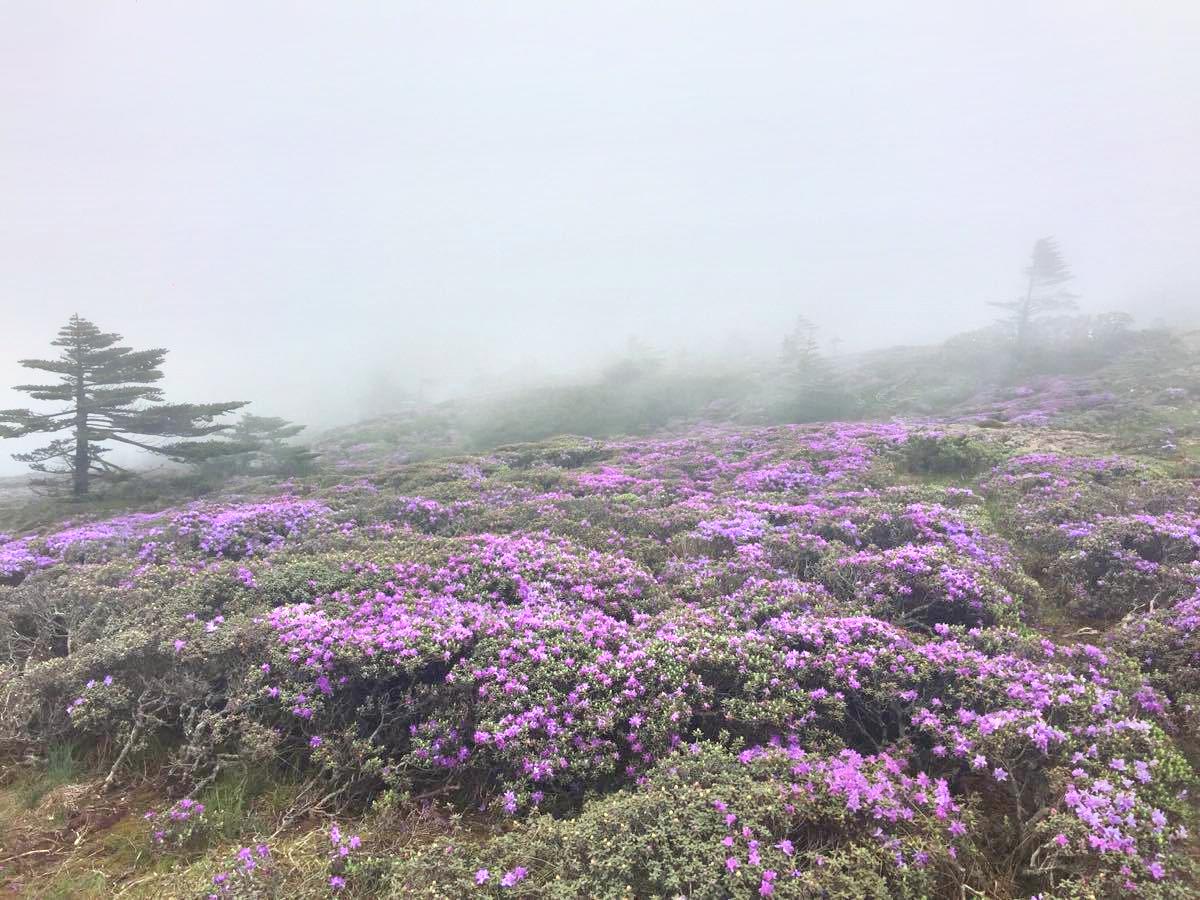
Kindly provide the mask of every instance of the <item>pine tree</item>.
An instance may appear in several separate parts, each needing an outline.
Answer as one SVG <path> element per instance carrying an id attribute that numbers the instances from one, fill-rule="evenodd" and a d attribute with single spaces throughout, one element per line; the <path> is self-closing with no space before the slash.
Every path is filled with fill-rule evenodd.
<path id="1" fill-rule="evenodd" d="M 798 315 L 791 333 L 784 337 L 781 344 L 781 359 L 785 367 L 797 373 L 806 374 L 827 368 L 821 355 L 817 338 L 818 328 L 813 322 L 803 315 Z"/>
<path id="2" fill-rule="evenodd" d="M 793 331 L 782 339 L 780 358 L 782 369 L 781 385 L 784 391 L 781 413 L 786 421 L 799 422 L 826 420 L 841 415 L 848 401 L 844 388 L 833 366 L 820 350 L 817 326 L 801 314 L 796 320 Z"/>
<path id="3" fill-rule="evenodd" d="M 268 448 L 279 446 L 305 429 L 304 425 L 292 423 L 280 417 L 268 417 L 243 414 L 240 420 L 234 425 L 231 435 L 235 440 L 242 440 Z"/>
<path id="4" fill-rule="evenodd" d="M 1076 308 L 1075 297 L 1061 286 L 1073 278 L 1053 236 L 1036 240 L 1031 253 L 1030 262 L 1024 271 L 1026 286 L 1024 294 L 1011 301 L 993 301 L 990 305 L 1009 311 L 1004 321 L 1011 326 L 1014 337 L 1014 350 L 1018 359 L 1023 358 L 1028 351 L 1032 338 L 1032 330 L 1037 320 L 1049 313 Z"/>
<path id="5" fill-rule="evenodd" d="M 214 460 L 207 468 L 214 474 L 228 475 L 252 472 L 263 474 L 298 475 L 312 470 L 317 454 L 306 447 L 287 442 L 306 428 L 282 418 L 244 414 L 229 433 L 229 440 L 243 449 Z"/>
<path id="6" fill-rule="evenodd" d="M 74 314 L 51 345 L 63 348 L 58 360 L 20 359 L 21 366 L 58 375 L 58 384 L 27 384 L 14 387 L 37 400 L 68 404 L 55 412 L 36 413 L 28 409 L 0 410 L 0 437 L 20 437 L 40 433 L 72 432 L 69 437 L 53 439 L 48 445 L 13 457 L 41 473 L 70 476 L 73 496 L 86 496 L 93 478 L 123 474 L 125 470 L 104 458 L 111 448 L 102 445 L 112 442 L 140 448 L 180 462 L 198 462 L 229 452 L 234 447 L 221 440 L 152 442 L 156 438 L 203 438 L 228 429 L 216 419 L 247 404 L 240 402 L 193 404 L 164 402 L 161 389 L 153 385 L 163 377 L 161 367 L 166 349 L 135 350 L 117 344 L 122 338 L 118 334 L 101 332 L 93 323 Z"/>

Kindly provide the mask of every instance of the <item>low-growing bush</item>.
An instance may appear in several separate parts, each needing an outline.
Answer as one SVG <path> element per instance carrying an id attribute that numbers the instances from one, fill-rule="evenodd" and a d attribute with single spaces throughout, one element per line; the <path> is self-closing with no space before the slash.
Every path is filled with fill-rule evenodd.
<path id="1" fill-rule="evenodd" d="M 1103 517 L 1091 522 L 1071 523 L 1060 526 L 1068 539 L 1068 546 L 1048 570 L 1061 586 L 1071 607 L 1080 614 L 1101 618 L 1118 618 L 1138 607 L 1149 609 L 1170 605 L 1190 592 L 1200 568 L 1200 518 L 1174 515 L 1156 516 L 1139 514 L 1122 516 Z"/>
<path id="2" fill-rule="evenodd" d="M 863 757 L 849 751 L 830 757 L 811 755 L 795 747 L 760 747 L 737 753 L 715 746 L 697 745 L 664 759 L 636 790 L 624 790 L 590 804 L 579 816 L 564 820 L 540 815 L 481 845 L 453 836 L 396 860 L 389 880 L 390 896 L 665 897 L 833 897 L 946 895 L 972 862 L 965 840 L 971 818 L 951 797 L 946 781 L 904 772 L 902 762 L 887 756 Z"/>
<path id="3" fill-rule="evenodd" d="M 913 434 L 899 448 L 900 464 L 904 471 L 919 475 L 948 476 L 966 477 L 975 475 L 998 464 L 1005 452 L 993 442 L 987 442 L 965 434 L 934 433 Z"/>

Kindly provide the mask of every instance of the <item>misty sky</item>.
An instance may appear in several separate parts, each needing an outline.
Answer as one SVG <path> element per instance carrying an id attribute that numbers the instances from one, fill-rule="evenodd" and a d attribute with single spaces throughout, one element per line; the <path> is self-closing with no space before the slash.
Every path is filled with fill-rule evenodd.
<path id="1" fill-rule="evenodd" d="M 1150 2 L 591 2 L 51 2 L 32 0 L 0 6 L 0 387 L 28 379 L 16 358 L 47 353 L 52 334 L 74 310 L 141 346 L 170 347 L 164 385 L 172 400 L 255 399 L 255 411 L 319 423 L 355 416 L 365 381 L 385 369 L 410 379 L 525 365 L 559 369 L 619 348 L 634 334 L 660 347 L 722 345 L 731 332 L 771 340 L 801 311 L 852 347 L 938 338 L 989 321 L 985 300 L 1010 298 L 1033 239 L 1057 234 L 1087 309 L 1200 302 L 1200 2 Z M 15 472 L 11 442 L 0 448 L 0 472 Z M 0 406 L 27 405 L 24 396 L 0 389 Z"/>

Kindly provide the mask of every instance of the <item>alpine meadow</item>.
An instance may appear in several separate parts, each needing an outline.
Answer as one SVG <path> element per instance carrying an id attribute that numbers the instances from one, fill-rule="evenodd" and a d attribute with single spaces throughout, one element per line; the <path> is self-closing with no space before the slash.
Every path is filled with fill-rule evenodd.
<path id="1" fill-rule="evenodd" d="M 312 3 L 98 4 L 12 3 L 0 12 L 0 812 L 0 894 L 27 898 L 245 900 L 524 898 L 528 900 L 1184 899 L 1200 896 L 1200 68 L 1200 8 L 1194 4 L 775 3 Z"/>

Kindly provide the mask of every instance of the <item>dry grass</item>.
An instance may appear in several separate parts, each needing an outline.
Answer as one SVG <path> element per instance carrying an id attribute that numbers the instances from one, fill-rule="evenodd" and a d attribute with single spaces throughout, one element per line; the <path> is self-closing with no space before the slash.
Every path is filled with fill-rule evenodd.
<path id="1" fill-rule="evenodd" d="M 300 785 L 284 783 L 261 784 L 252 797 L 238 796 L 235 784 L 208 794 L 221 821 L 207 844 L 191 851 L 152 851 L 143 815 L 146 809 L 163 807 L 163 795 L 145 787 L 132 791 L 102 792 L 100 777 L 47 786 L 45 772 L 24 771 L 0 789 L 0 892 L 6 896 L 59 900 L 186 900 L 202 895 L 215 873 L 229 869 L 239 846 L 269 843 L 273 867 L 283 879 L 288 898 L 328 897 L 329 815 L 296 814 L 307 795 Z M 361 834 L 372 855 L 387 854 L 424 843 L 461 825 L 457 815 L 433 805 L 398 802 L 343 824 L 343 830 Z M 349 897 L 376 896 L 374 888 L 367 894 L 350 891 Z"/>

